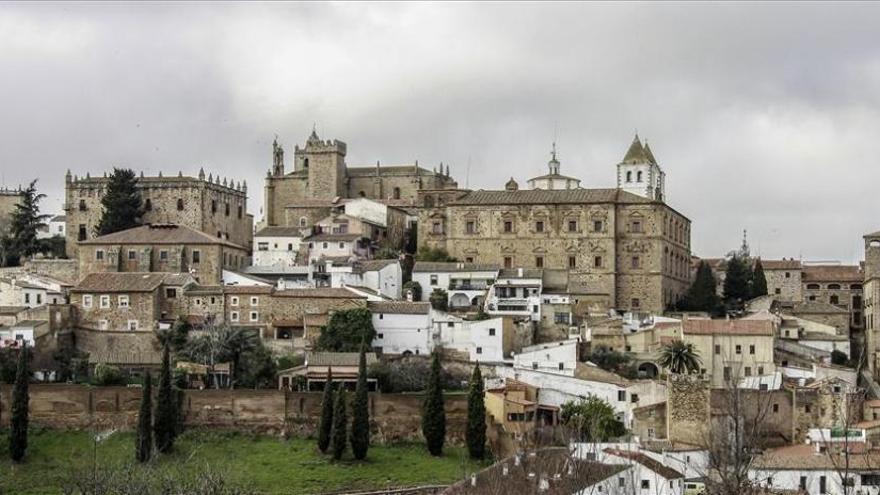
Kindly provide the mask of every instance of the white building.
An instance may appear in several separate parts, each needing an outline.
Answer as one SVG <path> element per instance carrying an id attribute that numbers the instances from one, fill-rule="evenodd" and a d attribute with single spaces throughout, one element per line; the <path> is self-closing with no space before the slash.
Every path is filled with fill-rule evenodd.
<path id="1" fill-rule="evenodd" d="M 253 265 L 267 267 L 291 267 L 297 265 L 297 260 L 303 236 L 300 229 L 295 227 L 265 227 L 254 234 L 253 244 L 254 248 L 253 257 Z"/>
<path id="2" fill-rule="evenodd" d="M 45 227 L 41 228 L 37 230 L 37 239 L 45 239 L 55 237 L 59 237 L 64 238 L 66 235 L 66 215 L 56 215 L 46 222 Z"/>
<path id="3" fill-rule="evenodd" d="M 573 339 L 563 341 L 539 344 L 525 347 L 514 356 L 514 368 L 525 369 L 569 376 L 574 376 L 577 363 L 578 341 Z"/>
<path id="4" fill-rule="evenodd" d="M 538 269 L 519 269 L 504 269 L 500 271 L 495 282 L 489 289 L 485 307 L 488 314 L 492 315 L 528 318 L 533 321 L 540 321 L 541 313 L 542 271 Z"/>
<path id="5" fill-rule="evenodd" d="M 63 304 L 65 300 L 65 291 L 70 288 L 69 284 L 43 276 L 22 273 L 5 278 L 0 278 L 0 306 L 23 306 L 29 308 L 39 307 L 45 304 Z"/>
<path id="6" fill-rule="evenodd" d="M 433 327 L 430 303 L 422 302 L 396 301 L 386 301 L 382 302 L 368 302 L 368 307 L 372 313 L 372 321 L 376 332 L 376 336 L 371 345 L 380 354 L 404 355 L 415 354 L 415 355 L 430 354 L 433 348 L 432 331 Z"/>
<path id="7" fill-rule="evenodd" d="M 275 282 L 247 273 L 225 269 L 222 270 L 222 284 L 229 286 L 271 286 L 275 285 Z M 280 289 L 284 289 L 286 287 L 279 287 Z"/>
<path id="8" fill-rule="evenodd" d="M 399 260 L 393 259 L 391 260 L 361 260 L 348 263 L 334 263 L 328 262 L 325 267 L 325 272 L 330 276 L 330 286 L 334 288 L 343 287 L 351 287 L 352 289 L 365 288 L 377 293 L 383 297 L 393 299 L 401 299 L 401 291 L 403 272 Z"/>
<path id="9" fill-rule="evenodd" d="M 34 347 L 37 338 L 48 333 L 49 329 L 48 321 L 38 320 L 25 320 L 13 324 L 7 327 L 0 327 L 0 348 L 9 347 L 18 347 L 25 343 L 30 347 Z"/>
<path id="10" fill-rule="evenodd" d="M 310 264 L 322 264 L 327 258 L 343 261 L 351 262 L 357 259 L 364 259 L 369 258 L 371 252 L 369 239 L 364 237 L 360 234 L 350 234 L 317 233 L 302 240 L 308 245 L 308 259 Z"/>
<path id="11" fill-rule="evenodd" d="M 512 345 L 515 331 L 513 321 L 509 318 L 498 317 L 485 320 L 466 320 L 451 314 L 438 311 L 433 311 L 434 339 L 435 344 L 447 349 L 467 354 L 469 361 L 474 362 L 499 363 L 507 361 L 512 357 Z"/>
<path id="12" fill-rule="evenodd" d="M 637 134 L 622 161 L 617 166 L 617 188 L 650 199 L 665 201 L 665 174 L 660 168 L 647 143 L 643 146 Z"/>
<path id="13" fill-rule="evenodd" d="M 449 262 L 415 262 L 412 272 L 412 280 L 419 283 L 422 289 L 421 301 L 427 301 L 434 289 L 440 288 L 447 291 L 450 309 L 459 309 L 479 306 L 483 303 L 488 289 L 497 277 L 500 268 L 494 265 L 483 265 L 471 263 Z"/>

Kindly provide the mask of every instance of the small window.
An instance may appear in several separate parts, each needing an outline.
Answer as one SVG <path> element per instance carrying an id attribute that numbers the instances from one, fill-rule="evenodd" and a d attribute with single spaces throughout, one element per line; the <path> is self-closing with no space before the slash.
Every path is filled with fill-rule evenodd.
<path id="1" fill-rule="evenodd" d="M 568 259 L 568 268 L 571 269 L 575 269 L 577 265 L 577 261 L 576 256 L 569 256 Z"/>
<path id="2" fill-rule="evenodd" d="M 129 306 L 129 296 L 127 295 L 122 295 L 118 296 L 118 307 L 123 308 L 128 308 Z"/>
<path id="3" fill-rule="evenodd" d="M 127 324 L 128 328 L 128 330 L 133 331 L 137 331 L 139 327 L 139 323 L 138 320 L 128 320 Z"/>
<path id="4" fill-rule="evenodd" d="M 128 261 L 129 260 L 136 260 L 136 251 L 134 250 L 129 250 L 127 254 Z"/>
<path id="5" fill-rule="evenodd" d="M 99 249 L 95 251 L 95 258 L 97 261 L 101 261 L 104 260 L 104 250 L 100 249 Z"/>
<path id="6" fill-rule="evenodd" d="M 100 308 L 105 309 L 110 308 L 110 296 L 108 295 L 101 295 L 99 300 L 100 306 Z"/>
<path id="7" fill-rule="evenodd" d="M 779 411 L 779 404 L 775 403 L 774 403 L 772 407 L 772 409 L 774 413 L 778 413 Z"/>
<path id="8" fill-rule="evenodd" d="M 240 204 L 237 208 L 237 216 L 240 220 L 243 216 L 243 208 Z"/>
<path id="9" fill-rule="evenodd" d="M 495 336 L 496 334 L 496 330 L 493 328 L 491 328 L 487 331 L 489 332 L 489 336 Z"/>
<path id="10" fill-rule="evenodd" d="M 82 298 L 82 304 L 84 308 L 91 308 L 93 303 L 93 300 L 92 295 L 83 295 Z"/>
<path id="11" fill-rule="evenodd" d="M 640 308 L 640 299 L 638 298 L 632 298 L 631 302 L 631 306 L 633 309 L 637 309 Z"/>
<path id="12" fill-rule="evenodd" d="M 259 313 L 255 311 L 251 311 L 249 317 L 250 315 L 250 321 L 253 322 L 257 322 L 259 319 Z"/>
<path id="13" fill-rule="evenodd" d="M 227 201 L 225 204 L 225 216 L 229 216 L 230 214 L 230 205 Z"/>
<path id="14" fill-rule="evenodd" d="M 535 259 L 535 264 L 536 268 L 543 268 L 544 266 L 544 260 L 543 256 L 537 256 Z"/>
<path id="15" fill-rule="evenodd" d="M 642 226 L 641 221 L 636 220 L 631 222 L 631 232 L 634 233 L 641 233 L 642 231 Z"/>
<path id="16" fill-rule="evenodd" d="M 477 347 L 476 350 L 476 354 L 482 354 L 482 347 Z"/>
<path id="17" fill-rule="evenodd" d="M 184 209 L 184 202 L 182 198 L 178 198 L 177 201 L 177 210 L 179 211 L 183 211 Z"/>
<path id="18" fill-rule="evenodd" d="M 467 234 L 474 234 L 476 231 L 475 225 L 475 221 L 471 220 L 470 220 L 465 223 L 466 228 L 465 230 Z"/>
<path id="19" fill-rule="evenodd" d="M 216 213 L 217 209 L 217 205 L 216 200 L 211 200 L 211 214 Z"/>
<path id="20" fill-rule="evenodd" d="M 715 344 L 714 347 L 714 354 L 719 355 L 721 354 L 721 345 L 719 344 Z"/>
<path id="21" fill-rule="evenodd" d="M 83 241 L 87 239 L 87 229 L 85 224 L 79 224 L 78 231 L 78 239 L 79 241 Z"/>
<path id="22" fill-rule="evenodd" d="M 503 224 L 503 232 L 506 233 L 512 233 L 513 231 L 513 222 L 509 220 L 505 220 Z"/>
<path id="23" fill-rule="evenodd" d="M 744 370 L 744 376 L 749 377 L 751 376 L 751 367 L 745 367 Z"/>
<path id="24" fill-rule="evenodd" d="M 258 306 L 259 304 L 259 297 L 255 296 L 252 296 L 250 299 L 250 305 L 253 306 Z"/>
<path id="25" fill-rule="evenodd" d="M 750 355 L 754 355 L 756 352 L 756 348 L 754 344 L 750 345 L 749 346 L 749 353 Z"/>
<path id="26" fill-rule="evenodd" d="M 177 289 L 175 288 L 166 288 L 166 298 L 171 299 L 175 299 L 177 296 Z"/>
<path id="27" fill-rule="evenodd" d="M 625 390 L 618 390 L 618 401 L 625 401 L 626 399 L 626 394 Z"/>
<path id="28" fill-rule="evenodd" d="M 84 199 L 80 199 L 82 200 L 79 200 L 79 211 L 86 211 L 87 209 L 86 203 Z"/>
<path id="29" fill-rule="evenodd" d="M 789 272 L 785 272 L 785 278 L 791 278 L 791 273 Z"/>
<path id="30" fill-rule="evenodd" d="M 233 306 L 238 306 L 239 304 L 239 297 L 237 296 L 232 296 L 230 299 L 230 305 Z"/>
<path id="31" fill-rule="evenodd" d="M 322 248 L 324 249 L 328 249 L 328 245 L 329 246 L 327 242 L 323 242 L 322 244 Z"/>
<path id="32" fill-rule="evenodd" d="M 438 275 L 434 274 L 431 274 L 430 277 L 430 285 L 434 286 L 437 285 L 438 285 Z"/>
<path id="33" fill-rule="evenodd" d="M 646 489 L 650 489 L 650 480 L 644 479 L 643 479 L 641 481 L 641 489 L 646 490 Z"/>
<path id="34" fill-rule="evenodd" d="M 432 233 L 435 234 L 443 234 L 442 223 L 438 221 L 434 221 L 432 225 Z"/>
<path id="35" fill-rule="evenodd" d="M 160 262 L 161 261 L 167 261 L 168 259 L 168 251 L 166 250 L 160 250 L 159 255 Z"/>
<path id="36" fill-rule="evenodd" d="M 151 199 L 147 198 L 144 203 L 144 207 L 145 211 L 151 211 L 152 209 L 152 204 Z"/>
<path id="37" fill-rule="evenodd" d="M 558 369 L 560 370 L 564 370 L 564 362 L 559 362 L 558 365 Z"/>
<path id="38" fill-rule="evenodd" d="M 632 171 L 627 171 L 626 174 L 626 182 L 628 183 L 632 182 Z"/>
<path id="39" fill-rule="evenodd" d="M 474 258 L 472 257 L 466 257 L 465 260 L 466 263 L 472 263 L 474 262 Z"/>
<path id="40" fill-rule="evenodd" d="M 196 264 L 201 262 L 200 261 L 200 250 L 193 250 L 192 253 L 192 263 Z"/>
<path id="41" fill-rule="evenodd" d="M 634 269 L 639 269 L 640 267 L 640 257 L 638 256 L 632 256 L 631 261 L 631 268 Z"/>
<path id="42" fill-rule="evenodd" d="M 600 232 L 602 231 L 603 223 L 601 220 L 594 220 L 593 223 L 593 231 L 596 232 Z"/>
<path id="43" fill-rule="evenodd" d="M 742 346 L 740 345 L 736 345 L 735 348 L 735 353 L 738 355 L 742 354 Z"/>
<path id="44" fill-rule="evenodd" d="M 382 339 L 384 338 L 384 334 L 382 333 L 377 333 L 377 339 Z"/>
<path id="45" fill-rule="evenodd" d="M 643 173 L 642 171 L 638 171 L 637 173 L 637 177 L 636 181 L 638 182 L 642 182 Z"/>
<path id="46" fill-rule="evenodd" d="M 600 256 L 595 256 L 594 258 L 594 262 L 593 264 L 594 268 L 601 268 L 602 266 L 602 257 Z"/>
<path id="47" fill-rule="evenodd" d="M 545 232 L 544 231 L 544 222 L 542 221 L 536 221 L 535 224 L 535 231 L 539 233 Z"/>
<path id="48" fill-rule="evenodd" d="M 577 221 L 575 220 L 569 220 L 568 223 L 568 231 L 571 232 L 577 232 Z"/>
<path id="49" fill-rule="evenodd" d="M 503 260 L 504 268 L 510 269 L 513 265 L 513 258 L 508 256 L 505 256 Z"/>
<path id="50" fill-rule="evenodd" d="M 239 312 L 237 311 L 232 311 L 230 314 L 230 321 L 233 322 L 239 322 Z"/>

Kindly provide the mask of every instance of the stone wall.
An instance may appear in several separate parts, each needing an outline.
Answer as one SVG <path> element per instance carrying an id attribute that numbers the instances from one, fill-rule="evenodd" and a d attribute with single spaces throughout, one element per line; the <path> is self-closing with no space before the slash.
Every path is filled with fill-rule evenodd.
<path id="1" fill-rule="evenodd" d="M 295 436 L 312 436 L 319 421 L 322 392 L 297 392 L 270 390 L 185 390 L 183 408 L 186 426 L 224 428 L 273 434 L 287 432 Z M 135 425 L 141 396 L 141 388 L 113 387 L 94 387 L 58 384 L 54 385 L 30 385 L 30 420 L 32 424 L 54 428 L 77 429 L 94 428 L 103 429 L 110 428 L 133 429 Z M 420 441 L 422 396 L 417 394 L 375 394 L 370 394 L 370 408 L 373 439 L 378 442 Z M 445 400 L 447 421 L 447 438 L 454 442 L 462 441 L 467 414 L 467 399 L 465 395 L 447 395 Z M 0 388 L 0 425 L 9 425 L 12 387 L 3 384 Z"/>
<path id="2" fill-rule="evenodd" d="M 706 434 L 706 428 L 710 423 L 710 390 L 708 381 L 694 376 L 671 375 L 670 379 L 667 406 L 667 435 L 670 441 L 688 443 L 698 445 L 703 444 Z"/>

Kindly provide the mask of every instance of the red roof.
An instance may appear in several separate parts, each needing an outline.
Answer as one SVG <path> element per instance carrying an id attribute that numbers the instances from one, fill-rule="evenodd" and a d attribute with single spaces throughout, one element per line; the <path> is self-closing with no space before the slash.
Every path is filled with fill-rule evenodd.
<path id="1" fill-rule="evenodd" d="M 683 333 L 694 335 L 743 335 L 770 336 L 774 335 L 774 323 L 770 320 L 732 320 L 720 319 L 716 320 L 702 319 L 687 319 L 682 322 Z"/>

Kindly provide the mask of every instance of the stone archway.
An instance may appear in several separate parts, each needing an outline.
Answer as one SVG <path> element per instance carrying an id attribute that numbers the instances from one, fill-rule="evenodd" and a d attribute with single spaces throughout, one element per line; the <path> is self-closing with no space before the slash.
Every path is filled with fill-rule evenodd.
<path id="1" fill-rule="evenodd" d="M 450 301 L 450 306 L 453 308 L 466 308 L 470 306 L 471 302 L 469 298 L 466 294 L 462 293 L 456 293 L 451 296 Z"/>
<path id="2" fill-rule="evenodd" d="M 651 362 L 644 362 L 639 365 L 637 369 L 639 378 L 656 378 L 659 374 L 659 367 L 655 364 Z"/>

